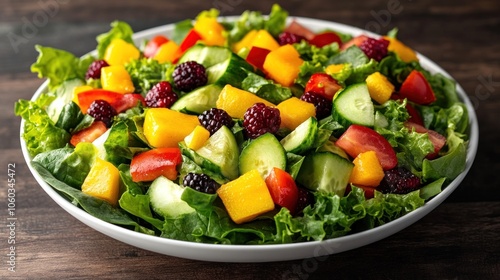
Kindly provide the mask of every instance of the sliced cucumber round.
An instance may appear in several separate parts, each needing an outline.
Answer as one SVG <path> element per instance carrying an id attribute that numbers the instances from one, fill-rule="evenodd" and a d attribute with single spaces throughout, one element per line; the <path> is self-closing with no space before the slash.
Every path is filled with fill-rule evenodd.
<path id="1" fill-rule="evenodd" d="M 286 152 L 290 152 L 296 154 L 302 154 L 311 148 L 315 142 L 317 136 L 318 130 L 318 123 L 315 117 L 311 117 L 306 120 L 280 141 L 282 145 Z"/>
<path id="2" fill-rule="evenodd" d="M 216 102 L 222 89 L 219 85 L 211 84 L 199 88 L 195 90 L 184 95 L 175 102 L 170 109 L 190 114 L 200 114 L 209 109 L 216 107 Z"/>
<path id="3" fill-rule="evenodd" d="M 224 61 L 207 68 L 207 76 L 209 84 L 216 84 L 222 87 L 228 84 L 240 88 L 242 82 L 247 76 L 249 71 L 253 71 L 253 67 L 241 57 L 233 53 Z"/>
<path id="4" fill-rule="evenodd" d="M 232 52 L 229 48 L 224 47 L 220 46 L 208 46 L 199 44 L 194 46 L 187 50 L 179 60 L 178 63 L 181 63 L 189 61 L 195 61 L 201 64 L 206 68 L 207 68 L 227 60 L 231 56 Z"/>
<path id="5" fill-rule="evenodd" d="M 263 178 L 267 178 L 273 167 L 277 167 L 285 171 L 287 160 L 285 150 L 281 144 L 274 135 L 270 133 L 266 133 L 253 140 L 246 146 L 242 150 L 239 160 L 239 168 L 240 174 L 243 174 L 254 169 L 257 169 Z"/>
<path id="6" fill-rule="evenodd" d="M 184 201 L 181 198 L 184 188 L 163 176 L 161 176 L 154 180 L 148 190 L 147 194 L 149 197 L 151 206 L 154 212 L 161 216 L 166 217 L 170 217 L 174 218 L 183 214 L 189 213 L 196 211 L 191 207 Z"/>
<path id="7" fill-rule="evenodd" d="M 370 127 L 373 127 L 374 123 L 374 106 L 369 93 L 366 83 L 358 83 L 349 86 L 340 92 L 333 101 L 332 116 L 335 121 L 337 121 L 346 128 L 352 124 L 357 124 Z"/>

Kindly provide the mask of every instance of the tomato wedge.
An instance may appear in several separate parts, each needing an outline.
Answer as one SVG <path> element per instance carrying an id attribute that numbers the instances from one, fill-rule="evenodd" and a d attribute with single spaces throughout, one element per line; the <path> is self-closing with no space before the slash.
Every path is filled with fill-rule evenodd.
<path id="1" fill-rule="evenodd" d="M 429 83 L 421 72 L 413 70 L 408 76 L 403 83 L 400 88 L 399 93 L 400 96 L 420 105 L 427 105 L 435 101 L 436 97 Z"/>
<path id="2" fill-rule="evenodd" d="M 268 176 L 265 181 L 267 186 L 269 190 L 274 203 L 282 207 L 287 208 L 294 216 L 297 206 L 299 194 L 299 191 L 292 176 L 285 171 L 279 168 L 274 167 Z"/>
<path id="3" fill-rule="evenodd" d="M 107 128 L 105 123 L 101 121 L 94 121 L 90 126 L 77 132 L 77 133 L 73 134 L 70 140 L 70 144 L 74 146 L 81 142 L 92 142 L 103 134 L 107 131 Z"/>
<path id="4" fill-rule="evenodd" d="M 426 158 L 431 159 L 433 159 L 437 157 L 439 152 L 444 146 L 446 143 L 446 137 L 433 130 L 428 129 L 426 128 L 422 125 L 412 122 L 409 121 L 405 123 L 405 126 L 410 129 L 414 129 L 416 133 L 427 133 L 430 141 L 431 141 L 434 147 L 434 152 L 431 153 L 426 156 Z"/>
<path id="5" fill-rule="evenodd" d="M 158 50 L 160 46 L 169 41 L 170 40 L 166 37 L 162 35 L 157 35 L 149 41 L 148 42 L 145 47 L 144 52 L 144 56 L 148 58 L 153 57 L 154 57 Z"/>
<path id="6" fill-rule="evenodd" d="M 337 42 L 340 47 L 342 45 L 342 41 L 338 35 L 335 32 L 329 31 L 321 33 L 317 34 L 316 34 L 313 38 L 309 40 L 309 43 L 316 46 L 317 47 L 321 47 Z"/>
<path id="7" fill-rule="evenodd" d="M 151 181 L 161 176 L 164 176 L 171 180 L 175 180 L 177 177 L 177 165 L 182 162 L 182 157 L 180 149 L 176 147 L 177 148 L 157 148 L 135 155 L 132 159 L 130 166 L 130 173 L 134 182 Z"/>
<path id="8" fill-rule="evenodd" d="M 305 92 L 312 92 L 320 95 L 331 101 L 338 90 L 342 88 L 338 83 L 333 77 L 326 73 L 314 73 L 311 77 L 306 84 L 305 88 Z"/>
<path id="9" fill-rule="evenodd" d="M 357 36 L 348 41 L 341 46 L 341 50 L 344 50 L 354 45 L 358 46 L 359 47 L 368 37 L 365 35 L 360 35 L 358 36 Z"/>
<path id="10" fill-rule="evenodd" d="M 363 152 L 370 151 L 375 151 L 381 165 L 384 170 L 388 170 L 394 168 L 398 163 L 395 151 L 386 139 L 371 128 L 353 124 L 342 134 L 336 142 L 336 145 L 342 149 L 353 158 Z"/>
<path id="11" fill-rule="evenodd" d="M 246 61 L 251 64 L 258 69 L 263 70 L 263 68 L 264 62 L 267 56 L 270 52 L 270 50 L 263 48 L 253 46 L 250 50 L 246 58 Z"/>
<path id="12" fill-rule="evenodd" d="M 315 35 L 315 33 L 306 27 L 299 23 L 295 20 L 293 20 L 287 27 L 284 31 L 285 32 L 289 32 L 294 34 L 299 35 L 305 38 L 307 39 L 305 40 L 311 40 Z"/>

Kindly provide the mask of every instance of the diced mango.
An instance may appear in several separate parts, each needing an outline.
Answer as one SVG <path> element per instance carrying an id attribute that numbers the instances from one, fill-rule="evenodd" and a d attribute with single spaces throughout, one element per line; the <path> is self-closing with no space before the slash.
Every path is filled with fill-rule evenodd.
<path id="1" fill-rule="evenodd" d="M 341 72 L 343 69 L 345 65 L 343 64 L 332 64 L 330 65 L 329 65 L 325 68 L 325 72 L 330 75 L 336 74 Z"/>
<path id="2" fill-rule="evenodd" d="M 81 85 L 83 86 L 78 86 L 74 88 L 73 92 L 72 101 L 78 105 L 79 105 L 78 96 L 78 94 L 89 90 L 94 89 L 91 86 L 87 85 Z"/>
<path id="3" fill-rule="evenodd" d="M 233 52 L 238 53 L 241 49 L 246 48 L 250 49 L 253 41 L 257 34 L 257 30 L 252 30 L 246 34 L 240 41 L 235 43 L 233 46 Z"/>
<path id="4" fill-rule="evenodd" d="M 281 46 L 279 44 L 270 33 L 266 30 L 259 30 L 253 40 L 251 46 L 250 44 L 250 48 L 254 46 L 267 49 L 272 51 L 277 49 Z"/>
<path id="5" fill-rule="evenodd" d="M 391 51 L 397 54 L 401 60 L 405 62 L 418 61 L 418 58 L 415 51 L 410 48 L 397 39 L 386 36 L 382 37 L 389 41 L 388 51 Z"/>
<path id="6" fill-rule="evenodd" d="M 297 77 L 300 71 L 300 66 L 304 63 L 297 51 L 292 45 L 288 44 L 271 51 L 267 56 L 264 62 L 263 68 L 269 76 L 272 79 L 284 86 L 289 86 L 293 85 L 294 81 Z"/>
<path id="7" fill-rule="evenodd" d="M 106 62 L 110 65 L 124 65 L 128 62 L 133 59 L 138 59 L 140 56 L 140 52 L 138 48 L 133 44 L 127 42 L 122 39 L 116 38 L 118 39 L 113 39 L 106 49 L 103 57 Z"/>
<path id="8" fill-rule="evenodd" d="M 111 205 L 116 206 L 118 202 L 120 190 L 120 181 L 119 170 L 111 163 L 101 159 L 97 157 L 82 185 L 81 189 L 83 193 L 84 193 L 97 198 L 102 199 L 110 203 Z"/>
<path id="9" fill-rule="evenodd" d="M 275 206 L 266 184 L 260 173 L 256 170 L 251 170 L 234 180 L 222 185 L 217 191 L 218 196 L 220 197 L 232 220 L 237 224 L 241 224 L 250 221 L 263 214 L 274 209 Z"/>
<path id="10" fill-rule="evenodd" d="M 178 143 L 184 140 L 184 138 L 192 132 L 199 123 L 197 116 L 186 114 L 165 108 L 151 108 L 146 110 L 143 128 L 143 132 L 150 145 L 157 148 L 164 147 L 178 147 Z"/>
<path id="11" fill-rule="evenodd" d="M 289 129 L 293 130 L 302 123 L 311 117 L 314 117 L 316 113 L 315 106 L 311 103 L 303 101 L 295 97 L 291 97 L 277 105 L 277 107 L 280 111 L 281 121 L 281 126 Z"/>
<path id="12" fill-rule="evenodd" d="M 201 125 L 197 125 L 193 131 L 187 136 L 184 139 L 185 144 L 186 142 L 187 147 L 193 150 L 197 150 L 202 147 L 209 138 L 210 136 L 210 132 L 202 126 Z"/>
<path id="13" fill-rule="evenodd" d="M 375 72 L 366 77 L 366 82 L 371 98 L 380 104 L 382 104 L 389 100 L 395 88 L 393 84 L 382 74 L 379 72 Z"/>
<path id="14" fill-rule="evenodd" d="M 161 45 L 154 56 L 154 59 L 158 61 L 160 63 L 171 63 L 175 61 L 178 57 L 179 53 L 179 47 L 175 42 L 171 40 Z"/>
<path id="15" fill-rule="evenodd" d="M 135 88 L 133 84 L 132 80 L 129 74 L 123 65 L 116 65 L 114 66 L 106 66 L 101 69 L 101 84 L 103 89 L 115 92 L 124 94 L 125 93 L 130 93 L 134 92 Z"/>
<path id="16" fill-rule="evenodd" d="M 225 110 L 231 117 L 236 118 L 242 119 L 247 109 L 254 105 L 256 103 L 263 103 L 267 106 L 273 106 L 275 105 L 260 97 L 252 93 L 244 90 L 242 90 L 227 84 L 220 93 L 216 103 L 217 108 Z"/>
<path id="17" fill-rule="evenodd" d="M 224 46 L 226 42 L 226 39 L 224 35 L 224 28 L 217 20 L 217 18 L 203 16 L 198 18 L 193 28 L 200 34 L 203 39 L 203 41 L 206 45 L 213 46 L 211 45 L 220 46 Z"/>
<path id="18" fill-rule="evenodd" d="M 380 183 L 384 176 L 383 168 L 382 167 L 375 152 L 373 151 L 368 151 L 359 154 L 353 161 L 354 165 L 349 181 L 355 185 L 359 184 L 359 185 L 371 187 L 377 187 Z"/>

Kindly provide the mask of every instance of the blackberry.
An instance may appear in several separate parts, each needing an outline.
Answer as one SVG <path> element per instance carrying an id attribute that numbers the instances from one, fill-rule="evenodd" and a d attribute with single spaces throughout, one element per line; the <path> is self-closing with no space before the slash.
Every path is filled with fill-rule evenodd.
<path id="1" fill-rule="evenodd" d="M 166 81 L 161 81 L 153 86 L 146 95 L 145 100 L 147 106 L 157 108 L 170 108 L 173 104 L 178 98 L 177 94 L 173 91 L 170 83 Z"/>
<path id="2" fill-rule="evenodd" d="M 316 118 L 318 119 L 322 119 L 330 115 L 331 115 L 332 109 L 332 101 L 331 101 L 324 97 L 318 94 L 311 92 L 305 92 L 301 97 L 300 99 L 309 103 L 315 104 L 314 105 L 316 109 Z"/>
<path id="3" fill-rule="evenodd" d="M 87 80 L 91 78 L 94 79 L 100 79 L 101 75 L 101 70 L 104 66 L 105 67 L 110 65 L 104 60 L 94 60 L 89 66 L 86 73 L 85 78 Z"/>
<path id="4" fill-rule="evenodd" d="M 383 38 L 379 39 L 368 38 L 363 41 L 359 47 L 367 56 L 367 57 L 375 60 L 378 61 L 382 60 L 386 55 L 387 57 L 389 41 Z"/>
<path id="5" fill-rule="evenodd" d="M 292 44 L 299 43 L 303 40 L 305 40 L 305 38 L 304 37 L 293 33 L 287 32 L 282 32 L 278 37 L 278 43 L 281 45 Z"/>
<path id="6" fill-rule="evenodd" d="M 205 111 L 201 114 L 198 117 L 200 124 L 209 131 L 211 135 L 212 135 L 223 126 L 230 128 L 234 126 L 234 122 L 227 112 L 221 109 L 215 108 L 210 109 Z"/>
<path id="7" fill-rule="evenodd" d="M 207 175 L 205 174 L 189 173 L 184 177 L 183 181 L 183 185 L 191 188 L 198 191 L 210 194 L 215 194 L 216 190 L 219 188 L 219 184 L 214 180 L 212 179 Z"/>
<path id="8" fill-rule="evenodd" d="M 397 167 L 383 172 L 386 173 L 378 188 L 376 189 L 384 193 L 406 194 L 415 190 L 419 189 L 421 184 L 419 178 L 407 169 L 403 167 Z"/>
<path id="9" fill-rule="evenodd" d="M 303 209 L 307 207 L 308 205 L 312 205 L 314 202 L 314 195 L 303 187 L 298 187 L 298 200 L 296 208 L 294 213 L 297 215 L 298 214 L 302 213 Z"/>
<path id="10" fill-rule="evenodd" d="M 92 102 L 89 107 L 87 111 L 87 114 L 91 116 L 97 121 L 101 121 L 105 123 L 107 127 L 110 127 L 113 121 L 113 119 L 117 114 L 116 110 L 110 105 L 107 101 L 98 99 Z"/>
<path id="11" fill-rule="evenodd" d="M 281 122 L 280 112 L 277 108 L 269 107 L 262 103 L 256 103 L 245 112 L 243 120 L 243 125 L 245 129 L 245 132 L 248 138 L 254 139 L 268 132 L 274 134 L 279 130 Z"/>
<path id="12" fill-rule="evenodd" d="M 184 92 L 188 92 L 207 83 L 207 76 L 206 71 L 204 66 L 194 61 L 187 61 L 176 66 L 173 73 L 173 78 L 175 87 Z"/>

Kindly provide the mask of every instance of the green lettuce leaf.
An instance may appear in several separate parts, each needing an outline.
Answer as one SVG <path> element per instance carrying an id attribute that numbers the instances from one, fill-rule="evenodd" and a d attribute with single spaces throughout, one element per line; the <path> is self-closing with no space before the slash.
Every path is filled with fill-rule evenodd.
<path id="1" fill-rule="evenodd" d="M 281 86 L 281 85 L 275 83 L 271 80 L 269 80 L 252 72 L 248 72 L 247 76 L 242 82 L 242 89 L 243 89 L 256 94 L 258 96 L 274 104 L 278 104 L 283 101 L 293 96 L 290 88 Z"/>
<path id="2" fill-rule="evenodd" d="M 159 63 L 158 61 L 151 58 L 142 58 L 140 59 L 131 61 L 125 65 L 127 71 L 130 75 L 136 91 L 144 95 L 157 83 L 161 81 L 167 81 L 172 82 L 172 79 L 170 75 L 167 76 L 167 71 L 173 66 L 168 63 Z"/>

